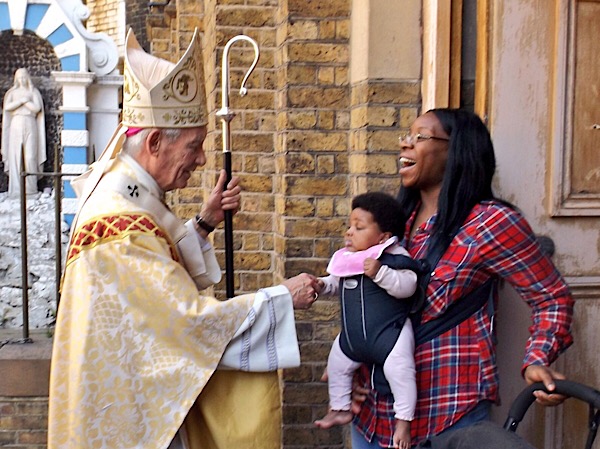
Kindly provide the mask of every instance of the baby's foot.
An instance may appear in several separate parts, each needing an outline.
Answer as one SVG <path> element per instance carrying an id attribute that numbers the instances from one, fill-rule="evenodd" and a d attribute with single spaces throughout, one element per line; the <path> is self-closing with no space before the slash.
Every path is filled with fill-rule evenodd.
<path id="1" fill-rule="evenodd" d="M 348 424 L 352 421 L 353 415 L 351 411 L 341 410 L 330 410 L 323 418 L 314 422 L 317 427 L 325 429 L 335 426 Z"/>
<path id="2" fill-rule="evenodd" d="M 405 449 L 410 449 L 411 443 L 410 426 L 410 422 L 408 421 L 396 419 L 396 426 L 393 437 L 394 448 Z"/>

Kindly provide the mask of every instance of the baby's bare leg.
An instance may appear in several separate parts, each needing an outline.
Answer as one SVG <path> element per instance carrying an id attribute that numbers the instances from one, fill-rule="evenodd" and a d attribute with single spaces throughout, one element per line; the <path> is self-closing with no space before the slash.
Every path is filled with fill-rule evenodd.
<path id="1" fill-rule="evenodd" d="M 410 421 L 400 420 L 396 419 L 396 425 L 394 433 L 393 438 L 394 447 L 401 449 L 409 449 L 411 445 L 410 425 Z"/>
<path id="2" fill-rule="evenodd" d="M 315 425 L 320 428 L 326 429 L 334 426 L 347 424 L 352 421 L 353 415 L 351 411 L 341 410 L 330 410 L 322 419 L 315 421 Z"/>

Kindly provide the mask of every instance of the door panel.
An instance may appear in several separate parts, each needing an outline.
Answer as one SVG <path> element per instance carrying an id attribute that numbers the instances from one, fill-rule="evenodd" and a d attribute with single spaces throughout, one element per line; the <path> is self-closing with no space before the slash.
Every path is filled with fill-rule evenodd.
<path id="1" fill-rule="evenodd" d="M 576 299 L 574 332 L 575 343 L 555 364 L 556 369 L 566 374 L 568 378 L 600 388 L 600 360 L 596 344 L 600 319 L 600 130 L 593 127 L 600 122 L 600 0 L 512 0 L 484 2 L 489 7 L 478 15 L 478 47 L 476 103 L 478 112 L 487 117 L 496 150 L 497 174 L 494 187 L 499 196 L 512 202 L 521 209 L 536 233 L 549 236 L 555 242 L 556 250 L 553 260 L 569 284 Z M 498 362 L 500 366 L 502 407 L 493 414 L 497 422 L 503 423 L 510 403 L 525 384 L 519 372 L 530 322 L 530 311 L 515 293 L 505 289 L 500 297 Z M 539 449 L 583 448 L 587 431 L 587 408 L 572 400 L 559 407 L 548 409 L 533 405 L 518 432 Z"/>

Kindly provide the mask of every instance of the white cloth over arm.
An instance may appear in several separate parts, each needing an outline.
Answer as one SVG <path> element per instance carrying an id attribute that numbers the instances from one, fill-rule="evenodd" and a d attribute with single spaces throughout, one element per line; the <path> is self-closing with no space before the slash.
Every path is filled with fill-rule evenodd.
<path id="1" fill-rule="evenodd" d="M 272 371 L 282 368 L 296 367 L 300 365 L 300 356 L 297 339 L 292 299 L 287 287 L 280 285 L 259 290 L 256 294 L 253 307 L 227 347 L 219 365 L 219 369 L 237 369 L 256 372 L 265 371 Z"/>

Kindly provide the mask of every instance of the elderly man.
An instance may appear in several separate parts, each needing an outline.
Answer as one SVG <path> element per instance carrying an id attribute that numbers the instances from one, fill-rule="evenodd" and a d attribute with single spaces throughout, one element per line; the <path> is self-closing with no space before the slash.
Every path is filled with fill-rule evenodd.
<path id="1" fill-rule="evenodd" d="M 125 448 L 163 449 L 169 448 L 278 448 L 280 444 L 280 399 L 276 369 L 299 365 L 299 353 L 295 330 L 293 308 L 308 308 L 316 298 L 316 278 L 303 274 L 272 287 L 221 302 L 198 292 L 220 280 L 220 271 L 207 236 L 224 217 L 224 210 L 238 210 L 241 190 L 235 177 L 227 186 L 224 171 L 197 217 L 184 224 L 163 204 L 165 191 L 185 187 L 193 171 L 206 162 L 202 146 L 206 133 L 207 116 L 203 88 L 202 57 L 196 34 L 182 59 L 175 65 L 145 53 L 130 32 L 126 47 L 123 121 L 103 155 L 81 179 L 73 183 L 81 200 L 72 230 L 56 327 L 51 368 L 48 449 Z M 252 411 L 235 409 L 243 406 L 243 400 L 251 401 Z"/>

